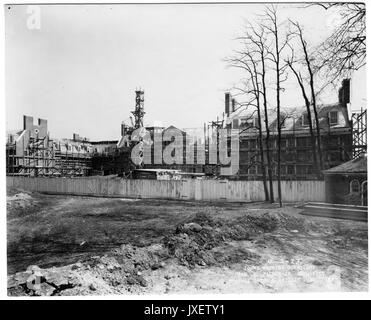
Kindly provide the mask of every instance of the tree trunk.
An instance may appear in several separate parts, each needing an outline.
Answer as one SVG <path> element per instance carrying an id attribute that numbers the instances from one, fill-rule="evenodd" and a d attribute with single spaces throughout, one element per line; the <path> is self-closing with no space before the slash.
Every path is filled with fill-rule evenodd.
<path id="1" fill-rule="evenodd" d="M 316 98 L 314 86 L 314 78 L 313 71 L 311 67 L 311 64 L 307 49 L 307 45 L 303 37 L 302 31 L 299 25 L 298 24 L 299 33 L 305 56 L 306 63 L 308 71 L 310 77 L 310 81 L 311 97 L 314 115 L 316 126 L 317 141 L 317 145 L 319 160 L 319 170 L 324 170 L 323 169 L 323 164 L 322 149 L 322 145 L 320 131 L 319 121 L 316 102 Z M 319 173 L 319 177 L 321 177 L 321 171 Z"/>
<path id="2" fill-rule="evenodd" d="M 264 152 L 263 144 L 262 123 L 261 119 L 260 100 L 260 90 L 258 78 L 258 73 L 254 61 L 252 61 L 253 65 L 254 74 L 252 75 L 253 79 L 252 80 L 254 81 L 255 78 L 255 85 L 253 82 L 257 105 L 258 125 L 259 138 L 258 141 L 259 141 L 260 157 L 262 174 L 264 191 L 265 195 L 265 201 L 269 201 L 269 195 L 267 186 L 267 182 L 265 165 Z"/>
<path id="3" fill-rule="evenodd" d="M 265 119 L 264 119 L 266 131 L 266 137 L 265 141 L 266 145 L 267 167 L 268 178 L 269 182 L 269 192 L 270 202 L 273 203 L 274 201 L 273 177 L 272 170 L 272 166 L 270 154 L 270 148 L 269 144 L 270 140 L 270 133 L 268 119 L 267 97 L 265 78 L 265 65 L 264 56 L 262 52 L 261 56 L 262 60 L 262 76 L 263 98 L 263 102 Z"/>
<path id="4" fill-rule="evenodd" d="M 309 126 L 311 138 L 311 142 L 312 148 L 314 167 L 316 168 L 318 179 L 321 176 L 318 164 L 317 155 L 316 144 L 316 140 L 313 128 L 311 119 L 312 119 L 311 115 L 310 104 L 309 100 L 305 91 L 304 85 L 301 80 L 299 75 L 295 70 L 290 62 L 288 62 L 288 64 L 290 68 L 296 77 L 297 80 L 302 92 L 303 99 L 304 99 L 307 112 L 309 121 Z"/>
<path id="5" fill-rule="evenodd" d="M 277 22 L 274 24 L 275 30 L 274 34 L 275 36 L 276 58 L 276 92 L 277 114 L 277 126 L 278 138 L 277 161 L 277 174 L 278 194 L 279 203 L 280 207 L 282 207 L 282 203 L 281 182 L 281 125 L 280 102 L 280 54 L 278 46 L 278 37 Z"/>
<path id="6" fill-rule="evenodd" d="M 263 181 L 264 190 L 265 196 L 265 200 L 268 201 L 270 200 L 269 196 L 267 184 L 266 169 L 264 155 L 263 138 L 262 129 L 262 125 L 260 107 L 260 103 L 258 102 L 257 106 L 257 110 L 259 126 L 258 130 L 259 132 L 259 139 L 260 157 L 261 165 Z"/>

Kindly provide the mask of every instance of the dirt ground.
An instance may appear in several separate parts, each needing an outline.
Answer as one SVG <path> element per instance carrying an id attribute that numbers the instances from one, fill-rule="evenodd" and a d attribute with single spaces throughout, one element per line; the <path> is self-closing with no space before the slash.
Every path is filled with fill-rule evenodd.
<path id="1" fill-rule="evenodd" d="M 368 272 L 367 223 L 305 216 L 300 215 L 301 208 L 292 204 L 279 208 L 275 205 L 260 203 L 223 203 L 95 198 L 48 195 L 27 192 L 20 190 L 8 190 L 7 203 L 8 253 L 8 295 L 92 295 L 115 294 L 151 294 L 286 292 L 335 291 L 368 291 Z"/>

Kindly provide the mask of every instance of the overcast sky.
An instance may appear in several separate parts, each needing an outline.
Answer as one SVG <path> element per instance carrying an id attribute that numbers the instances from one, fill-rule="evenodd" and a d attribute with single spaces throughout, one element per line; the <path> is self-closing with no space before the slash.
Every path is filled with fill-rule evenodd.
<path id="1" fill-rule="evenodd" d="M 233 5 L 41 5 L 41 29 L 27 29 L 27 6 L 10 6 L 6 11 L 6 116 L 8 129 L 22 129 L 22 114 L 47 119 L 51 136 L 56 138 L 71 137 L 74 132 L 94 140 L 119 139 L 121 121 L 129 122 L 130 111 L 134 109 L 135 89 L 141 87 L 145 92 L 145 125 L 161 122 L 165 126 L 174 125 L 180 128 L 202 127 L 204 122 L 213 120 L 224 111 L 224 92 L 240 80 L 238 72 L 229 68 L 223 60 L 237 47 L 236 37 L 240 34 L 245 21 L 252 21 L 257 13 L 262 13 L 264 6 L 256 4 Z M 281 18 L 289 17 L 299 21 L 304 26 L 307 37 L 312 43 L 318 43 L 327 36 L 333 22 L 333 15 L 319 7 L 304 9 L 285 4 L 279 6 L 279 14 Z M 287 82 L 282 104 L 289 106 L 304 105 L 300 93 L 293 83 Z M 362 72 L 354 81 L 357 85 L 359 105 L 364 102 L 365 78 Z M 321 101 L 326 103 L 336 102 L 336 91 L 325 95 Z"/>

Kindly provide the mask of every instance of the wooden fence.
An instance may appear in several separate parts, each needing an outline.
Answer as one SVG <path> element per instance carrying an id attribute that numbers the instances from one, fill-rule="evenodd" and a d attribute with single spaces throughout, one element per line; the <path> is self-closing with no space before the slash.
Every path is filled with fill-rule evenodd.
<path id="1" fill-rule="evenodd" d="M 121 197 L 130 198 L 150 198 L 173 199 L 189 200 L 251 202 L 251 201 L 264 201 L 264 191 L 262 181 L 238 181 L 216 180 L 199 180 L 195 179 L 183 180 L 145 180 L 98 177 L 70 178 L 19 177 L 11 176 L 7 176 L 7 186 L 19 188 L 26 190 L 56 194 L 63 194 L 89 196 Z M 282 197 L 284 202 L 316 201 L 321 202 L 325 201 L 325 190 L 324 181 L 282 181 Z M 277 197 L 277 183 L 274 182 L 275 197 Z"/>

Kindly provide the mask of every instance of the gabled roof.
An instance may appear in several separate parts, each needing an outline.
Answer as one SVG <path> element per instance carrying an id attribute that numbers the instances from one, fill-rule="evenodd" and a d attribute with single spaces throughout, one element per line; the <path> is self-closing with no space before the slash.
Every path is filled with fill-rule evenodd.
<path id="1" fill-rule="evenodd" d="M 367 173 L 367 157 L 368 156 L 364 155 L 360 157 L 349 161 L 340 165 L 324 171 L 324 174 L 336 174 L 357 173 Z"/>

